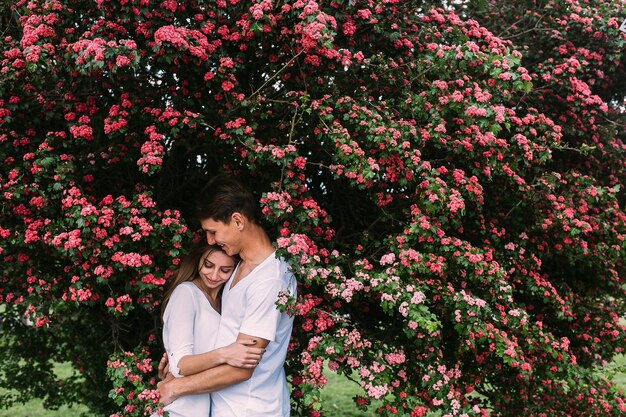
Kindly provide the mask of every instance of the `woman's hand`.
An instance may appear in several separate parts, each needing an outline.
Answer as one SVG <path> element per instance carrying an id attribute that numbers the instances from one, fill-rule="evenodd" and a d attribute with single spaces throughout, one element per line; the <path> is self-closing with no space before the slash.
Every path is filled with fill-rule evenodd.
<path id="1" fill-rule="evenodd" d="M 266 349 L 254 347 L 256 340 L 252 339 L 247 340 L 241 340 L 219 349 L 222 351 L 220 352 L 223 362 L 229 365 L 240 368 L 254 368 L 257 366 L 266 350 Z"/>
<path id="2" fill-rule="evenodd" d="M 161 380 L 167 379 L 166 378 L 169 372 L 169 362 L 167 354 L 165 351 L 158 365 L 158 378 Z"/>

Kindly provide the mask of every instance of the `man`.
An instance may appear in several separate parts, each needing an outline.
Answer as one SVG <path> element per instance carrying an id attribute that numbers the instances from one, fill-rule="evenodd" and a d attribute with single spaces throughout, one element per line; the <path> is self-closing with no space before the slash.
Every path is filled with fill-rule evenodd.
<path id="1" fill-rule="evenodd" d="M 219 176 L 212 180 L 202 191 L 198 199 L 197 212 L 202 228 L 206 233 L 208 244 L 219 244 L 228 255 L 240 255 L 241 260 L 230 279 L 225 284 L 222 297 L 222 317 L 217 337 L 216 348 L 238 341 L 256 340 L 255 347 L 265 348 L 266 352 L 255 368 L 237 368 L 227 365 L 221 365 L 194 375 L 180 378 L 169 377 L 158 386 L 162 402 L 166 404 L 183 395 L 212 392 L 212 417 L 287 417 L 290 411 L 289 394 L 283 366 L 293 325 L 293 318 L 278 311 L 275 304 L 281 290 L 296 296 L 296 282 L 285 261 L 276 257 L 275 250 L 268 236 L 260 224 L 257 203 L 251 193 L 235 180 L 224 176 Z"/>

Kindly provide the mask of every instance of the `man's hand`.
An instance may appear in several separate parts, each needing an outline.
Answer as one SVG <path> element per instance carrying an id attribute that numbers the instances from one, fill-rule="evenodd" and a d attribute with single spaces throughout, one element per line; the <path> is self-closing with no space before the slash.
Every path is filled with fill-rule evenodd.
<path id="1" fill-rule="evenodd" d="M 168 357 L 166 352 L 165 351 L 158 365 L 158 378 L 161 380 L 165 380 L 167 376 L 169 373 L 169 362 Z"/>
<path id="2" fill-rule="evenodd" d="M 167 405 L 173 402 L 176 398 L 173 391 L 172 387 L 173 383 L 172 382 L 176 379 L 171 373 L 167 373 L 163 379 L 157 385 L 157 389 L 160 395 L 160 402 Z"/>

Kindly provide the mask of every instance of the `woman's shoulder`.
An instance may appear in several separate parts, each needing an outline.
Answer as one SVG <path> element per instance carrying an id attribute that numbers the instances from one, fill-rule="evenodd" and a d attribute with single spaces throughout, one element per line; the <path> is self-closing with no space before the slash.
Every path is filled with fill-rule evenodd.
<path id="1" fill-rule="evenodd" d="M 186 281 L 188 282 L 183 282 L 177 285 L 173 291 L 171 297 L 174 298 L 185 297 L 183 298 L 193 297 L 195 296 L 197 287 L 190 281 Z"/>
<path id="2" fill-rule="evenodd" d="M 183 288 L 187 290 L 192 290 L 195 286 L 196 285 L 192 282 L 190 281 L 186 281 L 177 285 L 175 289 L 173 290 L 175 291 L 183 289 Z"/>

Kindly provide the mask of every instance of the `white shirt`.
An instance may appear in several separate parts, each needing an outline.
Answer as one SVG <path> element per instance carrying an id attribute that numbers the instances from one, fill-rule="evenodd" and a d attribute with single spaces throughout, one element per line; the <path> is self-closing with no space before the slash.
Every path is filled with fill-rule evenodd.
<path id="1" fill-rule="evenodd" d="M 260 362 L 255 369 L 250 379 L 212 393 L 212 417 L 288 417 L 290 410 L 289 392 L 284 369 L 284 363 L 293 325 L 293 318 L 279 311 L 275 305 L 280 291 L 287 290 L 294 298 L 296 294 L 296 281 L 285 260 L 279 259 L 273 253 L 231 289 L 232 278 L 236 276 L 236 270 L 225 285 L 222 297 L 222 317 L 215 347 L 221 347 L 234 342 L 240 333 L 265 339 L 270 341 Z"/>
<path id="2" fill-rule="evenodd" d="M 169 360 L 170 372 L 176 377 L 180 377 L 179 360 L 185 356 L 208 352 L 214 348 L 221 315 L 215 311 L 202 291 L 193 282 L 183 282 L 176 287 L 171 296 L 164 313 L 163 341 Z M 210 394 L 195 394 L 179 397 L 165 408 L 171 417 L 209 417 L 211 404 Z"/>

